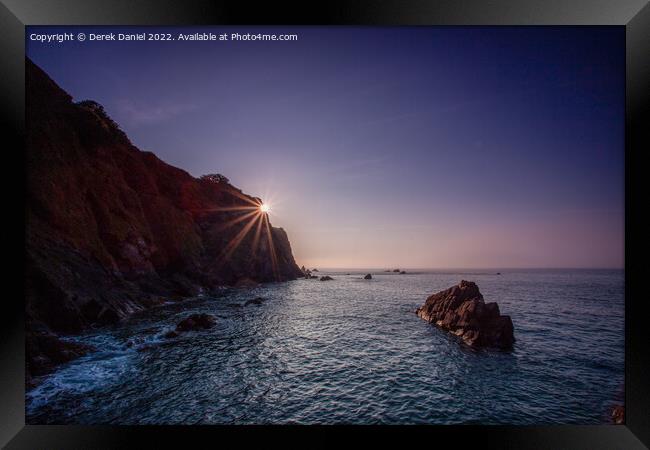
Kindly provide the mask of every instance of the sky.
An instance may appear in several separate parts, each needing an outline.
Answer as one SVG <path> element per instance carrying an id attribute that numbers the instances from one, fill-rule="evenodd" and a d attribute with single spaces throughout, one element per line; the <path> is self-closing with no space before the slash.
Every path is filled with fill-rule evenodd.
<path id="1" fill-rule="evenodd" d="M 622 268 L 624 264 L 624 160 L 625 28 L 619 27 L 27 27 L 26 54 L 76 100 L 96 99 L 140 149 L 155 152 L 161 159 L 192 174 L 222 173 L 237 187 L 272 204 L 271 223 L 287 230 L 297 264 L 309 267 L 346 268 Z M 297 41 L 92 41 L 42 42 L 30 40 L 30 33 L 110 33 L 234 33 L 297 34 Z"/>

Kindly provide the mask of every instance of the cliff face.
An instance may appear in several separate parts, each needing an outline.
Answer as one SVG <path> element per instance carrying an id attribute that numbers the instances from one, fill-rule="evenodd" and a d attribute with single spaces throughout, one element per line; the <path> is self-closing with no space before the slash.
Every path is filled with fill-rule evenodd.
<path id="1" fill-rule="evenodd" d="M 27 321 L 28 330 L 45 327 L 60 333 L 75 333 L 90 325 L 112 323 L 131 313 L 159 303 L 170 296 L 190 296 L 215 286 L 235 284 L 240 278 L 249 278 L 259 282 L 291 279 L 302 275 L 293 258 L 287 234 L 281 229 L 271 227 L 266 217 L 257 210 L 260 200 L 244 194 L 225 180 L 196 179 L 184 171 L 166 164 L 153 154 L 138 150 L 98 104 L 89 101 L 76 103 L 39 68 L 26 60 L 26 145 L 27 157 L 26 251 Z"/>

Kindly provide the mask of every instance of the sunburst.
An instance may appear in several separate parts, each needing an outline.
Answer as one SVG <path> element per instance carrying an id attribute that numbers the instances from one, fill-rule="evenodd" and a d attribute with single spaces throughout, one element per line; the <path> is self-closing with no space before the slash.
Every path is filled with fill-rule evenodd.
<path id="1" fill-rule="evenodd" d="M 266 240 L 268 244 L 268 251 L 274 280 L 280 280 L 278 260 L 277 254 L 273 237 L 273 231 L 269 219 L 269 215 L 271 211 L 271 204 L 257 199 L 253 201 L 249 198 L 242 195 L 237 196 L 252 205 L 223 207 L 210 209 L 210 211 L 219 212 L 228 212 L 237 216 L 222 224 L 219 228 L 220 232 L 239 224 L 241 228 L 226 244 L 217 258 L 217 266 L 222 266 L 229 261 L 236 250 L 246 238 L 252 229 L 254 229 L 253 239 L 251 245 L 251 259 L 255 258 L 258 254 L 262 236 L 266 235 Z"/>

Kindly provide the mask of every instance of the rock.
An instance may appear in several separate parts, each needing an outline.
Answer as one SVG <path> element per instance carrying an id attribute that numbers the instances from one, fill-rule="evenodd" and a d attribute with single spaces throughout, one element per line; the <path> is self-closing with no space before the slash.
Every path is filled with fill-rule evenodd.
<path id="1" fill-rule="evenodd" d="M 501 315 L 497 303 L 485 303 L 483 297 L 475 283 L 463 280 L 459 284 L 429 297 L 424 304 L 416 310 L 416 314 L 423 319 L 462 338 L 465 343 L 473 347 L 495 347 L 503 349 L 510 349 L 515 341 L 513 324 L 509 316 Z"/>
<path id="2" fill-rule="evenodd" d="M 178 332 L 192 331 L 211 328 L 216 324 L 214 317 L 208 314 L 202 313 L 200 314 L 193 314 L 179 322 L 177 326 L 175 331 Z"/>
<path id="3" fill-rule="evenodd" d="M 312 277 L 311 271 L 308 269 L 306 269 L 304 265 L 300 269 L 302 273 L 304 277 L 304 278 L 309 279 Z"/>
<path id="4" fill-rule="evenodd" d="M 238 279 L 234 286 L 236 288 L 241 288 L 248 289 L 253 288 L 259 286 L 259 283 L 249 278 L 246 277 Z"/>
<path id="5" fill-rule="evenodd" d="M 624 406 L 620 405 L 618 405 L 613 408 L 611 416 L 614 423 L 618 425 L 621 424 L 625 424 L 625 410 Z"/>
<path id="6" fill-rule="evenodd" d="M 75 342 L 61 340 L 57 335 L 50 332 L 40 332 L 27 332 L 25 336 L 26 363 L 27 365 L 26 378 L 31 381 L 32 376 L 37 376 L 44 375 L 51 372 L 60 364 L 65 363 L 82 356 L 94 350 L 92 346 Z"/>
<path id="7" fill-rule="evenodd" d="M 261 305 L 265 300 L 263 298 L 259 297 L 258 297 L 257 298 L 249 300 L 244 303 L 244 306 L 247 306 L 251 304 L 257 305 Z"/>
<path id="8" fill-rule="evenodd" d="M 372 275 L 369 273 L 370 274 L 366 274 L 364 277 L 364 279 L 368 280 L 372 279 Z"/>
<path id="9" fill-rule="evenodd" d="M 400 269 L 394 269 L 393 272 L 398 273 L 400 272 Z"/>
<path id="10" fill-rule="evenodd" d="M 314 272 L 318 272 L 320 271 L 316 268 L 314 268 L 310 271 Z"/>
<path id="11" fill-rule="evenodd" d="M 501 273 L 499 272 L 497 272 L 496 275 L 501 275 Z"/>
<path id="12" fill-rule="evenodd" d="M 333 278 L 329 276 L 322 276 L 320 279 L 320 281 L 328 281 L 333 280 Z"/>
<path id="13" fill-rule="evenodd" d="M 408 272 L 404 271 L 401 271 L 400 274 L 405 274 Z"/>

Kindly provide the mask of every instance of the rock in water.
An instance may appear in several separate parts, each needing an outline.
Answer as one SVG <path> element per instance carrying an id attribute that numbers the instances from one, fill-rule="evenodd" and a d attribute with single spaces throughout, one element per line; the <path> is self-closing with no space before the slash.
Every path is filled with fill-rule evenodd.
<path id="1" fill-rule="evenodd" d="M 328 281 L 333 280 L 333 278 L 329 276 L 322 276 L 320 279 L 320 281 Z"/>
<path id="2" fill-rule="evenodd" d="M 618 405 L 613 408 L 612 413 L 612 421 L 616 424 L 620 425 L 625 423 L 625 410 L 624 406 Z"/>
<path id="3" fill-rule="evenodd" d="M 247 306 L 251 304 L 258 305 L 258 306 L 262 304 L 264 301 L 264 299 L 260 297 L 255 298 L 250 300 L 247 300 L 244 304 L 244 306 Z"/>
<path id="4" fill-rule="evenodd" d="M 368 280 L 372 279 L 372 275 L 370 274 L 368 274 L 364 276 L 364 279 Z"/>
<path id="5" fill-rule="evenodd" d="M 515 341 L 513 325 L 510 317 L 501 315 L 497 303 L 485 303 L 477 285 L 473 282 L 462 280 L 458 285 L 430 296 L 423 305 L 416 310 L 416 314 L 423 319 L 457 335 L 462 338 L 464 342 L 473 347 L 495 347 L 503 349 L 510 349 Z"/>
<path id="6" fill-rule="evenodd" d="M 203 314 L 193 314 L 188 317 L 177 324 L 176 332 L 182 332 L 194 330 L 208 329 L 213 327 L 215 324 L 215 320 L 213 316 L 207 314 L 201 313 Z"/>

